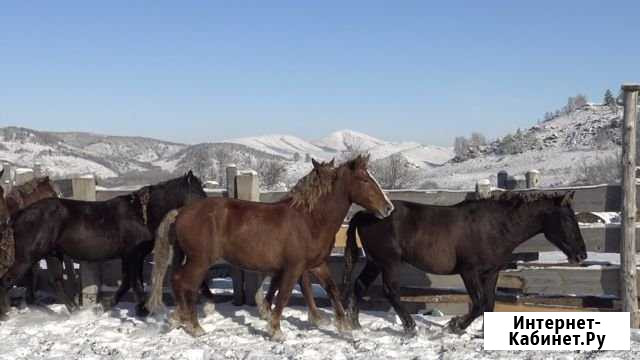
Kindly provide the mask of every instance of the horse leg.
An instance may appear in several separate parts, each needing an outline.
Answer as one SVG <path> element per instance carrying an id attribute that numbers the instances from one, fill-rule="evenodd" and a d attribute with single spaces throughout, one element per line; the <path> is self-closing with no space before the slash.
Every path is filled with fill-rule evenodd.
<path id="1" fill-rule="evenodd" d="M 269 320 L 271 317 L 271 310 L 275 294 L 278 289 L 282 275 L 282 271 L 273 275 L 270 282 L 269 287 L 264 299 L 262 299 L 259 292 L 256 293 L 256 299 L 255 299 L 261 319 L 265 320 Z"/>
<path id="2" fill-rule="evenodd" d="M 356 329 L 362 328 L 359 322 L 359 304 L 362 300 L 371 284 L 373 283 L 380 273 L 380 268 L 371 261 L 367 260 L 366 265 L 356 280 L 354 284 L 345 284 L 348 286 L 347 303 L 347 317 L 351 322 L 352 327 Z"/>
<path id="3" fill-rule="evenodd" d="M 209 262 L 205 259 L 201 259 L 188 256 L 184 265 L 174 272 L 172 283 L 177 305 L 177 317 L 186 332 L 195 337 L 203 335 L 205 332 L 200 325 L 197 318 L 196 307 L 199 293 L 198 291 L 204 279 L 209 268 Z"/>
<path id="4" fill-rule="evenodd" d="M 454 333 L 462 333 L 478 316 L 482 315 L 484 308 L 485 310 L 486 299 L 484 290 L 480 275 L 477 270 L 466 270 L 461 272 L 462 278 L 468 293 L 471 299 L 472 303 L 471 309 L 468 314 L 462 316 L 454 317 L 448 324 L 449 329 Z"/>
<path id="5" fill-rule="evenodd" d="M 124 256 L 121 260 L 121 266 L 122 278 L 121 283 L 115 294 L 109 298 L 106 298 L 101 301 L 104 310 L 108 311 L 116 305 L 131 287 L 130 282 L 130 267 Z"/>
<path id="6" fill-rule="evenodd" d="M 269 324 L 268 332 L 272 340 L 277 341 L 285 340 L 280 327 L 280 321 L 284 307 L 288 304 L 294 285 L 303 273 L 304 269 L 290 269 L 284 271 L 279 285 L 277 299 L 276 297 L 276 302 Z"/>
<path id="7" fill-rule="evenodd" d="M 25 273 L 24 278 L 24 283 L 26 287 L 25 290 L 25 300 L 26 304 L 31 305 L 35 304 L 36 300 L 36 295 L 37 283 L 35 274 L 35 270 L 39 268 L 39 265 L 36 263 Z"/>
<path id="8" fill-rule="evenodd" d="M 0 320 L 6 319 L 6 315 L 10 308 L 10 301 L 8 293 L 8 290 L 18 282 L 29 270 L 33 265 L 33 263 L 25 262 L 20 262 L 16 261 L 10 266 L 8 270 L 3 276 L 0 280 Z"/>
<path id="9" fill-rule="evenodd" d="M 154 242 L 150 241 L 145 241 L 136 245 L 133 249 L 123 260 L 128 262 L 127 268 L 129 272 L 129 281 L 133 289 L 136 302 L 136 316 L 145 317 L 149 314 L 144 305 L 145 300 L 143 278 L 143 273 L 144 263 L 147 256 L 153 249 Z"/>
<path id="10" fill-rule="evenodd" d="M 313 294 L 313 290 L 310 276 L 308 271 L 305 271 L 299 280 L 299 284 L 304 297 L 308 307 L 308 318 L 314 325 L 319 327 L 327 325 L 330 323 L 330 319 L 328 317 L 318 310 Z"/>
<path id="11" fill-rule="evenodd" d="M 63 301 L 69 313 L 73 313 L 72 312 L 79 307 L 74 300 L 73 296 L 69 296 L 65 290 L 64 284 L 62 262 L 62 258 L 58 259 L 54 257 L 49 257 L 46 259 L 47 263 L 47 271 L 52 278 L 53 276 L 53 283 L 56 293 L 57 297 Z"/>
<path id="12" fill-rule="evenodd" d="M 399 260 L 391 264 L 387 264 L 383 269 L 382 273 L 383 277 L 383 290 L 386 297 L 403 323 L 405 333 L 412 335 L 415 334 L 415 330 L 416 324 L 412 317 L 401 303 L 398 293 L 398 283 L 396 277 L 396 270 L 400 262 Z"/>
<path id="13" fill-rule="evenodd" d="M 330 297 L 336 318 L 336 327 L 339 332 L 344 332 L 352 330 L 352 326 L 347 320 L 346 314 L 341 301 L 340 300 L 340 292 L 331 275 L 327 264 L 326 262 L 321 265 L 311 270 L 311 271 L 318 279 L 328 295 Z M 311 295 L 312 300 L 313 302 L 313 297 Z"/>

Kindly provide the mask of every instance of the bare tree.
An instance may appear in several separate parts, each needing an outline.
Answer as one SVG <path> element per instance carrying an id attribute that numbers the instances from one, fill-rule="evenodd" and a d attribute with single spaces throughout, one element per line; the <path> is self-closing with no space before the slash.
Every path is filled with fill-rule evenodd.
<path id="1" fill-rule="evenodd" d="M 209 169 L 212 164 L 207 151 L 203 149 L 202 151 L 196 151 L 194 155 L 193 162 L 193 171 L 195 175 L 204 180 L 209 173 Z"/>
<path id="2" fill-rule="evenodd" d="M 258 163 L 257 169 L 261 182 L 263 186 L 268 188 L 273 186 L 279 183 L 283 180 L 286 173 L 286 169 L 285 164 L 279 161 L 265 160 Z"/>
<path id="3" fill-rule="evenodd" d="M 355 142 L 347 145 L 345 142 L 345 149 L 340 152 L 339 159 L 341 161 L 346 161 L 354 158 L 360 155 L 365 155 L 367 152 L 361 142 Z"/>
<path id="4" fill-rule="evenodd" d="M 482 134 L 478 132 L 473 132 L 470 139 L 469 140 L 469 145 L 474 146 L 483 146 L 487 144 L 487 142 L 486 137 Z"/>
<path id="5" fill-rule="evenodd" d="M 218 181 L 221 186 L 224 185 L 226 186 L 226 179 L 225 166 L 233 162 L 233 154 L 229 150 L 222 147 L 218 147 L 218 148 L 214 150 L 214 154 L 213 155 L 218 164 Z"/>
<path id="6" fill-rule="evenodd" d="M 384 159 L 373 162 L 369 169 L 379 182 L 382 187 L 386 189 L 398 189 L 406 187 L 416 181 L 417 175 L 409 162 L 400 154 L 396 153 Z"/>

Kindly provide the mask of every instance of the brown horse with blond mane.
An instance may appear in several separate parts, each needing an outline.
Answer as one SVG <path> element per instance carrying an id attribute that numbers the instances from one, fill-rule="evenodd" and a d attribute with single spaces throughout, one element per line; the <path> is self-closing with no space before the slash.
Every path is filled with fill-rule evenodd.
<path id="1" fill-rule="evenodd" d="M 335 236 L 353 202 L 373 212 L 382 218 L 392 213 L 393 206 L 371 174 L 367 171 L 368 157 L 359 156 L 337 167 L 332 164 L 320 164 L 313 160 L 314 169 L 297 183 L 285 199 L 276 203 L 261 203 L 222 198 L 209 198 L 168 214 L 158 229 L 155 246 L 152 293 L 146 308 L 156 312 L 162 304 L 162 283 L 174 249 L 181 252 L 187 257 L 183 265 L 179 260 L 173 274 L 172 285 L 177 307 L 171 318 L 177 325 L 181 325 L 190 334 L 196 336 L 204 333 L 197 319 L 195 307 L 198 295 L 198 289 L 210 265 L 221 259 L 244 269 L 272 274 L 277 280 L 278 288 L 276 303 L 269 320 L 268 331 L 273 340 L 283 339 L 280 323 L 283 308 L 288 302 L 295 283 L 305 271 L 311 271 L 319 277 L 331 299 L 336 313 L 336 324 L 339 330 L 346 330 L 350 328 L 340 301 L 338 288 L 331 278 L 326 263 L 334 244 Z"/>

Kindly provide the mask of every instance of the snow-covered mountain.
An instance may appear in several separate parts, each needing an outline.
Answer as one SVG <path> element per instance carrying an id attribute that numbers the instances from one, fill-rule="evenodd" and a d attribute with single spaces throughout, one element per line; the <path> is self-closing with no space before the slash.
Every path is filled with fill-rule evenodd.
<path id="1" fill-rule="evenodd" d="M 350 130 L 336 131 L 323 138 L 311 141 L 290 135 L 269 135 L 232 139 L 220 142 L 188 145 L 147 138 L 114 136 L 69 132 L 65 133 L 40 131 L 14 127 L 0 128 L 0 160 L 29 167 L 37 162 L 53 176 L 63 177 L 84 173 L 93 173 L 113 184 L 136 184 L 153 182 L 190 169 L 205 177 L 220 180 L 224 177 L 222 169 L 226 164 L 235 163 L 241 168 L 258 168 L 266 161 L 279 161 L 285 165 L 284 183 L 290 185 L 311 169 L 310 157 L 322 160 L 343 159 L 347 153 L 367 151 L 378 164 L 399 155 L 411 170 L 413 179 L 408 186 L 418 186 L 428 183 L 447 188 L 472 188 L 478 179 L 488 178 L 494 182 L 498 171 L 505 170 L 514 175 L 522 174 L 531 169 L 542 171 L 542 185 L 564 185 L 576 182 L 585 167 L 618 153 L 621 140 L 620 128 L 622 109 L 599 105 L 588 105 L 578 109 L 474 149 L 466 157 L 454 159 L 453 149 L 411 142 L 389 142 Z"/>
<path id="2" fill-rule="evenodd" d="M 420 168 L 443 164 L 453 157 L 452 149 L 409 142 L 393 143 L 374 138 L 368 135 L 349 130 L 337 131 L 319 140 L 309 141 L 290 135 L 267 135 L 226 140 L 221 142 L 188 145 L 141 137 L 112 136 L 78 132 L 48 132 L 16 127 L 0 128 L 0 160 L 20 166 L 29 167 L 38 162 L 53 177 L 66 177 L 78 174 L 93 173 L 108 183 L 152 182 L 189 169 L 197 169 L 200 174 L 209 177 L 221 177 L 220 167 L 228 163 L 235 163 L 241 167 L 256 168 L 261 161 L 276 160 L 285 163 L 288 178 L 291 183 L 311 169 L 307 157 L 325 160 L 342 157 L 344 152 L 350 150 L 369 152 L 374 160 L 384 158 L 394 154 L 402 154 L 415 168 Z"/>

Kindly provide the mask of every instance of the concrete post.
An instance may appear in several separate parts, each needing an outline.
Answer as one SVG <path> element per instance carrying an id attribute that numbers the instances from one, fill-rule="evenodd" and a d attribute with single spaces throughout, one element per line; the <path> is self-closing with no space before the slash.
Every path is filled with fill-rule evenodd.
<path id="1" fill-rule="evenodd" d="M 501 189 L 507 189 L 508 175 L 507 171 L 506 170 L 502 170 L 498 172 L 497 177 L 497 187 Z"/>
<path id="2" fill-rule="evenodd" d="M 101 271 L 100 263 L 80 262 L 80 275 L 81 291 L 80 302 L 82 306 L 96 304 L 98 299 L 101 282 Z M 96 185 L 95 178 L 91 175 L 72 178 L 73 199 L 87 201 L 96 201 Z"/>
<path id="3" fill-rule="evenodd" d="M 540 173 L 538 170 L 532 169 L 533 170 L 529 170 L 526 174 L 526 187 L 530 189 L 532 188 L 536 188 L 539 186 L 540 182 Z"/>
<path id="4" fill-rule="evenodd" d="M 232 279 L 233 289 L 233 298 L 232 303 L 237 306 L 243 305 L 245 297 L 244 292 L 244 272 L 239 268 L 232 265 L 230 269 L 230 274 Z M 236 198 L 236 179 L 238 172 L 236 165 L 230 163 L 226 168 L 226 177 L 227 197 L 231 199 Z"/>
<path id="5" fill-rule="evenodd" d="M 489 180 L 487 179 L 481 179 L 483 180 L 479 180 L 476 184 L 475 190 L 478 198 L 488 198 L 491 194 L 491 185 Z"/>
<path id="6" fill-rule="evenodd" d="M 231 198 L 236 198 L 235 185 L 235 179 L 238 173 L 238 170 L 235 164 L 229 164 L 226 168 L 226 185 L 228 193 L 228 197 Z"/>
<path id="7" fill-rule="evenodd" d="M 622 301 L 622 311 L 630 313 L 630 328 L 638 328 L 640 324 L 640 315 L 638 311 L 638 302 L 636 258 L 636 153 L 636 124 L 638 120 L 637 106 L 638 102 L 638 91 L 640 91 L 640 84 L 623 84 L 622 88 L 624 95 L 624 113 L 623 138 L 622 165 L 623 169 L 622 182 L 623 200 L 622 209 L 622 225 L 621 270 L 620 277 L 621 281 L 620 294 Z"/>
<path id="8" fill-rule="evenodd" d="M 248 171 L 240 173 L 236 177 L 236 191 L 237 199 L 258 202 L 260 198 L 258 175 L 255 171 Z M 244 294 L 244 303 L 250 305 L 255 305 L 255 295 L 258 288 L 261 285 L 263 278 L 262 274 L 254 272 L 243 271 L 244 287 L 243 296 Z"/>
<path id="9" fill-rule="evenodd" d="M 42 166 L 39 162 L 35 162 L 34 165 L 33 169 L 34 175 L 35 178 L 39 178 L 43 176 L 44 176 Z"/>
<path id="10" fill-rule="evenodd" d="M 17 168 L 15 171 L 15 186 L 21 185 L 26 183 L 34 178 L 34 173 L 32 169 L 24 168 Z"/>

